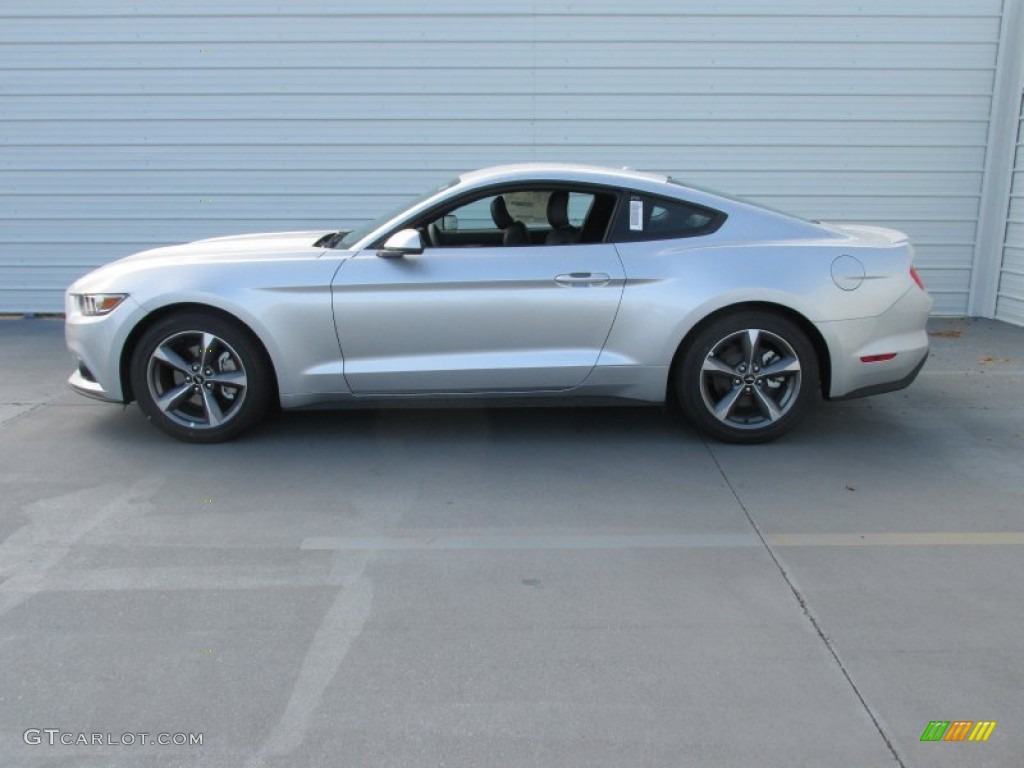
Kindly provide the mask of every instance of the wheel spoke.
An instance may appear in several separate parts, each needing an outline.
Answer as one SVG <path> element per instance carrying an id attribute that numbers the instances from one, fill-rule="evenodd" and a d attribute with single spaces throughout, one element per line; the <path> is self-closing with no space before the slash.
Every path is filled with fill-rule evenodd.
<path id="1" fill-rule="evenodd" d="M 748 370 L 753 368 L 754 365 L 758 363 L 757 356 L 760 350 L 761 338 L 761 331 L 758 329 L 748 329 L 744 335 L 744 348 Z"/>
<path id="2" fill-rule="evenodd" d="M 794 357 L 787 357 L 775 362 L 761 370 L 760 375 L 766 377 L 774 377 L 784 375 L 791 375 L 801 372 L 801 367 L 799 361 Z"/>
<path id="3" fill-rule="evenodd" d="M 203 332 L 202 337 L 202 343 L 200 359 L 199 363 L 204 369 L 207 365 L 207 360 L 208 356 L 212 351 L 213 346 L 217 339 L 215 336 L 207 332 Z"/>
<path id="4" fill-rule="evenodd" d="M 227 371 L 215 372 L 205 379 L 218 384 L 242 388 L 246 386 L 247 382 L 246 373 L 242 370 L 235 370 L 233 371 Z"/>
<path id="5" fill-rule="evenodd" d="M 212 392 L 204 388 L 201 389 L 204 409 L 207 415 L 208 423 L 209 427 L 215 427 L 220 425 L 224 421 L 224 416 L 219 404 Z"/>
<path id="6" fill-rule="evenodd" d="M 175 407 L 191 393 L 194 385 L 190 382 L 186 382 L 173 389 L 169 390 L 161 395 L 156 399 L 156 404 L 161 410 L 165 412 Z"/>
<path id="7" fill-rule="evenodd" d="M 705 373 L 725 375 L 731 377 L 735 377 L 736 373 L 733 368 L 729 366 L 713 355 L 708 355 L 702 366 L 702 371 Z"/>
<path id="8" fill-rule="evenodd" d="M 160 345 L 153 353 L 154 358 L 186 374 L 190 373 L 190 366 L 183 358 L 167 345 Z"/>
<path id="9" fill-rule="evenodd" d="M 715 404 L 714 411 L 715 416 L 721 421 L 727 421 L 743 391 L 742 387 L 736 386 L 720 400 Z"/>
<path id="10" fill-rule="evenodd" d="M 754 387 L 753 390 L 755 392 L 758 405 L 768 420 L 772 423 L 782 416 L 782 411 L 774 401 L 759 387 Z"/>

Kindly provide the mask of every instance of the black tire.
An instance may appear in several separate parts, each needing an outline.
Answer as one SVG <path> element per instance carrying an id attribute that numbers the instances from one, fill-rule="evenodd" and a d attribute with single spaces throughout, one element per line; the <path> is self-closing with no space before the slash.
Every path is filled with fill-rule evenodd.
<path id="1" fill-rule="evenodd" d="M 213 313 L 200 311 L 171 315 L 158 321 L 144 332 L 135 347 L 130 364 L 130 378 L 134 396 L 144 414 L 161 430 L 183 441 L 195 443 L 215 443 L 233 439 L 259 422 L 267 410 L 272 390 L 269 364 L 263 349 L 248 329 L 236 322 Z"/>
<path id="2" fill-rule="evenodd" d="M 733 443 L 758 443 L 770 441 L 791 430 L 801 419 L 817 398 L 820 387 L 818 362 L 814 348 L 804 331 L 789 319 L 767 311 L 743 310 L 714 320 L 701 327 L 688 342 L 673 376 L 675 393 L 683 413 L 697 428 L 717 440 Z"/>

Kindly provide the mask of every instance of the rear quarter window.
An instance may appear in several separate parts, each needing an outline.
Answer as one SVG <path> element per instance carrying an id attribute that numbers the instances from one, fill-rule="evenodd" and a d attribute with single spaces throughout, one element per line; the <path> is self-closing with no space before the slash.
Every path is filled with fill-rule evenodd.
<path id="1" fill-rule="evenodd" d="M 643 195 L 631 194 L 624 198 L 616 217 L 611 238 L 613 242 L 623 242 L 685 238 L 710 234 L 719 229 L 727 217 L 723 212 L 683 201 Z"/>

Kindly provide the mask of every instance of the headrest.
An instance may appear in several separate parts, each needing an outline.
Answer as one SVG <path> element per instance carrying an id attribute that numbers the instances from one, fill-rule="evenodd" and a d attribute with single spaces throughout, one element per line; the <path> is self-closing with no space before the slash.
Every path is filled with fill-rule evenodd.
<path id="1" fill-rule="evenodd" d="M 498 196 L 493 199 L 490 208 L 490 212 L 493 220 L 497 228 L 504 230 L 511 226 L 515 221 L 509 212 L 503 196 Z"/>
<path id="2" fill-rule="evenodd" d="M 550 193 L 547 205 L 547 219 L 552 228 L 556 230 L 564 228 L 569 226 L 569 217 L 568 213 L 569 193 L 563 190 L 557 190 Z"/>

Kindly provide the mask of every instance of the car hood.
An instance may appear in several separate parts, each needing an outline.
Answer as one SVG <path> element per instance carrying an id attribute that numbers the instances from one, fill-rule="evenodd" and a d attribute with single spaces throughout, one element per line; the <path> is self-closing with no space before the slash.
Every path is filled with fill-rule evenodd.
<path id="1" fill-rule="evenodd" d="M 268 258 L 279 258 L 291 256 L 308 258 L 311 251 L 319 251 L 323 249 L 313 245 L 317 240 L 330 232 L 330 230 L 317 230 L 237 235 L 205 239 L 179 245 L 174 245 L 147 250 L 122 258 L 119 263 L 146 261 L 165 261 L 179 263 L 194 261 L 257 260 Z"/>

